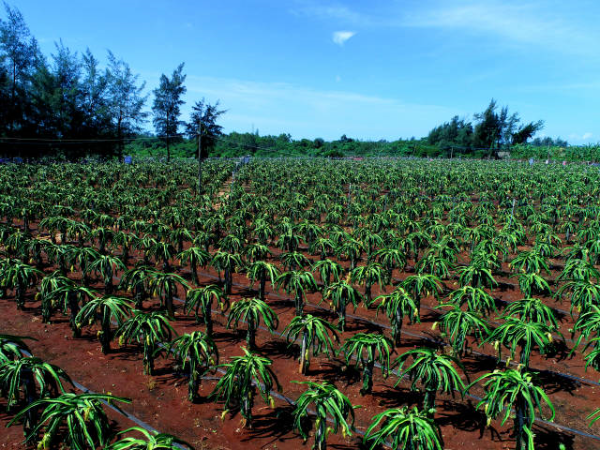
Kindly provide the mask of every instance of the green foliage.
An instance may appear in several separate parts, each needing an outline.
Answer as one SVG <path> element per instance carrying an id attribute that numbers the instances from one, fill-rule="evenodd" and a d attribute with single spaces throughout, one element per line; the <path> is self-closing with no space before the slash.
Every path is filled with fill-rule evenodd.
<path id="1" fill-rule="evenodd" d="M 344 353 L 346 365 L 350 365 L 351 358 L 355 358 L 355 367 L 362 366 L 363 370 L 363 386 L 361 390 L 361 395 L 370 394 L 372 391 L 374 366 L 377 361 L 381 366 L 382 375 L 387 378 L 390 367 L 390 357 L 393 347 L 391 341 L 384 335 L 372 333 L 356 333 L 345 341 L 339 353 Z"/>
<path id="2" fill-rule="evenodd" d="M 130 403 L 129 399 L 102 394 L 82 394 L 65 393 L 55 398 L 43 398 L 35 401 L 16 414 L 14 418 L 8 423 L 9 427 L 23 418 L 29 411 L 43 408 L 40 418 L 30 432 L 26 435 L 27 440 L 32 440 L 38 436 L 39 431 L 44 430 L 44 434 L 40 444 L 41 448 L 48 448 L 58 436 L 62 436 L 65 445 L 74 450 L 85 450 L 107 445 L 110 437 L 110 422 L 102 406 L 101 401 L 105 401 Z M 59 430 L 65 426 L 67 431 L 63 434 L 59 434 Z"/>
<path id="3" fill-rule="evenodd" d="M 369 306 L 378 302 L 377 311 L 377 315 L 382 308 L 386 315 L 390 320 L 392 328 L 392 338 L 395 346 L 399 346 L 401 339 L 401 332 L 404 318 L 408 317 L 410 323 L 420 323 L 420 312 L 417 304 L 404 288 L 397 286 L 391 294 L 378 296 Z"/>
<path id="4" fill-rule="evenodd" d="M 263 323 L 271 333 L 278 327 L 278 317 L 267 303 L 259 299 L 253 298 L 247 298 L 233 303 L 228 318 L 226 326 L 229 329 L 232 325 L 236 330 L 241 322 L 247 323 L 247 332 L 246 339 L 248 347 L 251 351 L 256 348 L 255 338 L 257 330 L 260 324 L 262 318 Z"/>
<path id="5" fill-rule="evenodd" d="M 30 403 L 41 398 L 49 397 L 52 394 L 56 395 L 57 391 L 65 392 L 60 378 L 72 384 L 72 382 L 68 375 L 62 369 L 39 358 L 31 356 L 32 357 L 23 357 L 16 359 L 3 362 L 0 366 L 0 385 L 2 389 L 3 395 L 7 400 L 7 410 L 10 410 L 12 406 L 19 404 L 21 400 L 21 391 L 23 394 L 23 399 L 26 403 Z M 31 422 L 27 425 L 32 426 Z"/>
<path id="6" fill-rule="evenodd" d="M 10 361 L 16 360 L 24 357 L 27 353 L 31 354 L 31 351 L 25 342 L 27 340 L 37 340 L 27 336 L 17 336 L 4 334 L 0 334 L 0 365 Z"/>
<path id="7" fill-rule="evenodd" d="M 314 426 L 315 430 L 315 440 L 312 450 L 325 450 L 328 436 L 332 433 L 337 434 L 340 428 L 344 437 L 352 435 L 354 428 L 354 411 L 357 407 L 352 405 L 349 399 L 331 383 L 325 382 L 321 384 L 308 381 L 295 383 L 307 385 L 308 387 L 297 399 L 294 411 L 294 428 L 298 430 L 304 441 L 308 440 L 308 431 L 304 424 L 307 417 L 312 414 L 310 408 L 314 408 L 317 412 Z M 332 427 L 328 426 L 328 419 L 333 422 Z M 351 419 L 350 424 L 347 419 Z"/>
<path id="8" fill-rule="evenodd" d="M 173 334 L 176 334 L 169 322 L 167 316 L 162 312 L 151 312 L 147 313 L 137 310 L 133 310 L 133 316 L 127 319 L 117 330 L 116 335 L 120 337 L 119 344 L 136 341 L 135 342 L 143 344 L 144 366 L 144 374 L 149 375 L 153 375 L 154 369 L 154 359 L 158 349 L 158 344 L 170 341 Z"/>
<path id="9" fill-rule="evenodd" d="M 374 416 L 370 425 L 365 434 L 363 441 L 365 443 L 371 441 L 370 450 L 373 450 L 391 442 L 392 448 L 410 450 L 443 450 L 443 445 L 442 434 L 438 424 L 424 412 L 418 410 L 416 407 L 411 410 L 406 406 L 403 407 L 390 409 Z M 379 430 L 375 431 L 378 426 Z"/>
<path id="10" fill-rule="evenodd" d="M 480 288 L 476 288 L 467 285 L 453 291 L 449 295 L 449 301 L 459 307 L 466 304 L 468 310 L 475 313 L 479 313 L 483 315 L 488 315 L 493 312 L 497 312 L 497 309 L 494 298 L 482 289 Z"/>
<path id="11" fill-rule="evenodd" d="M 300 347 L 300 359 L 299 372 L 305 375 L 310 365 L 310 351 L 312 348 L 312 355 L 317 356 L 324 352 L 330 360 L 335 353 L 334 345 L 332 339 L 337 342 L 339 341 L 338 335 L 336 334 L 337 328 L 328 322 L 318 317 L 307 314 L 308 315 L 295 316 L 285 328 L 282 332 L 290 345 L 296 341 L 301 334 L 302 337 Z"/>
<path id="12" fill-rule="evenodd" d="M 553 329 L 544 323 L 540 322 L 526 321 L 512 317 L 508 317 L 500 326 L 493 330 L 485 342 L 492 343 L 498 351 L 499 358 L 501 358 L 501 347 L 503 346 L 509 349 L 510 353 L 510 360 L 514 360 L 517 350 L 520 349 L 520 362 L 527 370 L 530 360 L 533 349 L 537 346 L 540 354 L 544 354 L 553 348 L 553 339 L 552 335 Z"/>
<path id="13" fill-rule="evenodd" d="M 274 402 L 270 392 L 276 387 L 279 391 L 281 388 L 274 373 L 271 368 L 272 362 L 269 358 L 259 356 L 242 347 L 244 355 L 230 358 L 232 362 L 218 366 L 226 369 L 226 372 L 218 382 L 210 396 L 212 400 L 225 400 L 225 409 L 222 415 L 223 419 L 232 407 L 238 406 L 245 425 L 252 426 L 252 409 L 254 405 L 254 399 L 257 390 L 264 402 L 274 407 Z"/>
<path id="14" fill-rule="evenodd" d="M 221 289 L 216 285 L 212 284 L 200 288 L 187 290 L 185 304 L 184 308 L 185 312 L 189 314 L 193 309 L 196 320 L 196 323 L 199 323 L 199 317 L 198 313 L 200 309 L 202 310 L 203 320 L 206 327 L 206 332 L 210 337 L 212 334 L 213 325 L 212 314 L 212 305 L 214 300 L 219 305 L 221 312 L 225 312 L 229 307 L 229 301 Z"/>
<path id="15" fill-rule="evenodd" d="M 456 357 L 463 357 L 467 349 L 467 336 L 474 335 L 476 340 L 483 341 L 489 335 L 490 331 L 487 322 L 477 312 L 465 311 L 461 310 L 459 306 L 444 304 L 439 307 L 451 306 L 453 308 L 443 314 L 438 322 L 440 330 L 452 347 Z"/>
<path id="16" fill-rule="evenodd" d="M 79 312 L 75 319 L 78 328 L 85 324 L 89 325 L 93 324 L 97 319 L 100 323 L 102 329 L 98 333 L 98 337 L 101 343 L 102 351 L 105 354 L 110 351 L 110 343 L 113 338 L 113 332 L 111 326 L 111 322 L 116 322 L 117 327 L 121 326 L 125 318 L 129 316 L 132 309 L 128 299 L 114 296 L 95 297 L 84 305 Z"/>
<path id="17" fill-rule="evenodd" d="M 512 409 L 517 413 L 514 422 L 514 430 L 516 438 L 516 450 L 534 450 L 534 435 L 532 427 L 536 418 L 536 409 L 541 417 L 544 418 L 542 407 L 542 403 L 546 404 L 552 413 L 547 419 L 551 421 L 555 418 L 555 410 L 549 398 L 542 388 L 536 385 L 535 374 L 508 369 L 502 372 L 497 370 L 481 376 L 467 387 L 466 391 L 485 380 L 484 389 L 486 394 L 478 404 L 477 408 L 484 406 L 489 425 L 491 420 L 502 417 L 501 426 L 505 424 L 512 415 Z"/>
<path id="18" fill-rule="evenodd" d="M 182 62 L 173 72 L 171 79 L 162 73 L 159 85 L 154 91 L 154 100 L 152 109 L 154 114 L 153 122 L 158 134 L 163 136 L 166 143 L 167 151 L 167 162 L 170 162 L 170 140 L 176 140 L 173 136 L 178 133 L 180 110 L 181 105 L 185 103 L 181 97 L 185 93 L 187 89 L 183 84 L 187 76 L 182 73 L 184 64 Z"/>
<path id="19" fill-rule="evenodd" d="M 570 298 L 571 302 L 570 311 L 571 316 L 574 317 L 574 310 L 580 311 L 582 313 L 589 311 L 593 306 L 598 305 L 598 300 L 600 297 L 600 284 L 596 284 L 590 281 L 580 280 L 574 280 L 566 283 L 557 290 L 555 297 L 560 298 L 570 291 Z"/>
<path id="20" fill-rule="evenodd" d="M 298 316 L 302 315 L 303 311 L 304 299 L 307 291 L 318 291 L 318 286 L 311 272 L 302 270 L 292 270 L 280 274 L 276 280 L 276 285 L 279 290 L 282 286 L 287 294 L 294 292 L 295 298 L 296 315 Z"/>
<path id="21" fill-rule="evenodd" d="M 193 450 L 194 448 L 192 445 L 170 434 L 156 432 L 152 432 L 140 427 L 134 427 L 121 431 L 118 436 L 135 431 L 143 436 L 139 438 L 128 436 L 122 438 L 106 447 L 105 450 L 178 450 L 184 447 Z"/>
<path id="22" fill-rule="evenodd" d="M 526 298 L 521 300 L 509 303 L 503 312 L 503 318 L 517 318 L 527 322 L 541 323 L 554 330 L 558 329 L 558 323 L 553 309 L 543 303 L 542 299 L 532 298 Z"/>
<path id="23" fill-rule="evenodd" d="M 39 278 L 43 277 L 43 272 L 17 259 L 9 259 L 4 265 L 0 274 L 0 285 L 6 288 L 14 289 L 15 293 L 15 299 L 18 309 L 24 309 L 26 290 Z"/>
<path id="24" fill-rule="evenodd" d="M 195 331 L 190 334 L 184 334 L 177 338 L 168 345 L 167 354 L 172 354 L 177 361 L 180 370 L 185 371 L 187 366 L 189 375 L 188 390 L 188 399 L 192 402 L 196 400 L 201 379 L 204 374 L 218 364 L 219 360 L 219 355 L 217 346 L 210 336 L 200 331 Z"/>
<path id="25" fill-rule="evenodd" d="M 345 331 L 346 313 L 347 304 L 353 304 L 356 309 L 359 303 L 362 299 L 362 295 L 349 283 L 349 279 L 331 283 L 326 289 L 322 297 L 322 301 L 330 300 L 330 305 L 338 314 L 338 326 L 341 331 Z"/>
<path id="26" fill-rule="evenodd" d="M 435 412 L 435 398 L 438 391 L 453 394 L 457 390 L 462 393 L 465 387 L 463 382 L 454 366 L 457 365 L 464 373 L 464 369 L 458 358 L 448 355 L 440 354 L 434 349 L 424 347 L 408 351 L 397 357 L 394 364 L 399 365 L 399 377 L 396 386 L 406 374 L 411 380 L 411 390 L 417 390 L 417 383 L 424 387 L 425 393 L 423 404 L 423 410 L 427 417 L 432 418 Z M 408 362 L 412 359 L 411 363 Z"/>

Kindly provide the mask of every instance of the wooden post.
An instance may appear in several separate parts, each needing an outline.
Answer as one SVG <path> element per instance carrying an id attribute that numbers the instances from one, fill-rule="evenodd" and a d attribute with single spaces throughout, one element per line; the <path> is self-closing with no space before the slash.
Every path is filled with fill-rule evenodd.
<path id="1" fill-rule="evenodd" d="M 199 121 L 198 126 L 198 195 L 202 195 L 202 126 L 201 121 Z"/>
<path id="2" fill-rule="evenodd" d="M 510 227 L 511 226 L 514 215 L 514 211 L 516 203 L 516 199 L 513 199 L 513 202 L 511 216 L 509 222 L 509 229 Z"/>

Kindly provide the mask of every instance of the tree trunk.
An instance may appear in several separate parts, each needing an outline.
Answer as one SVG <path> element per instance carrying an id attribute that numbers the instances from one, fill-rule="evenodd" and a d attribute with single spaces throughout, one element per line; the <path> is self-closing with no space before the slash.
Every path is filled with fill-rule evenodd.
<path id="1" fill-rule="evenodd" d="M 35 383 L 32 371 L 28 368 L 25 368 L 22 375 L 23 379 L 24 393 L 25 400 L 27 405 L 33 403 L 36 399 L 36 392 Z M 25 415 L 23 427 L 24 427 L 24 433 L 27 438 L 30 434 L 37 422 L 37 408 L 31 408 Z"/>
<path id="2" fill-rule="evenodd" d="M 170 287 L 167 288 L 168 292 L 166 293 L 165 300 L 165 304 L 169 318 L 174 319 L 174 308 L 173 295 L 171 291 Z"/>
<path id="3" fill-rule="evenodd" d="M 326 269 L 325 273 L 324 286 L 326 288 L 328 288 L 330 284 L 331 275 L 331 271 L 330 269 Z"/>
<path id="4" fill-rule="evenodd" d="M 229 269 L 225 269 L 224 272 L 225 292 L 226 295 L 230 295 L 231 293 L 230 271 Z"/>
<path id="5" fill-rule="evenodd" d="M 198 263 L 195 258 L 195 257 L 192 256 L 190 261 L 190 265 L 192 270 L 192 281 L 195 285 L 199 285 L 198 274 L 197 269 Z"/>
<path id="6" fill-rule="evenodd" d="M 107 271 L 104 281 L 105 283 L 105 294 L 107 295 L 111 295 L 113 291 L 113 282 L 112 284 L 113 273 L 111 265 L 108 266 Z"/>
<path id="7" fill-rule="evenodd" d="M 315 450 L 326 450 L 327 446 L 326 441 L 327 436 L 326 433 L 326 429 L 327 423 L 326 418 L 318 417 L 315 426 L 316 430 L 315 431 Z"/>
<path id="8" fill-rule="evenodd" d="M 151 376 L 154 374 L 154 361 L 153 356 L 154 350 L 153 346 L 147 341 L 149 340 L 147 335 L 143 336 L 144 342 L 144 348 L 143 352 L 144 354 L 143 358 L 144 368 L 144 374 Z"/>

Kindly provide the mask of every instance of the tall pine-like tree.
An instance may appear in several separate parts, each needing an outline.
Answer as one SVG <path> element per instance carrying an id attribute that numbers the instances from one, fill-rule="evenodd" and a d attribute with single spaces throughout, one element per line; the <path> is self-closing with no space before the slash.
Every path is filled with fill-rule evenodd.
<path id="1" fill-rule="evenodd" d="M 163 74 L 161 75 L 159 87 L 154 90 L 154 101 L 152 109 L 154 114 L 153 123 L 158 134 L 162 136 L 166 143 L 167 153 L 167 162 L 170 162 L 170 143 L 177 134 L 179 126 L 183 124 L 179 119 L 181 113 L 180 108 L 185 102 L 181 99 L 186 90 L 184 83 L 186 77 L 183 73 L 184 63 L 181 63 L 174 71 L 170 78 Z"/>

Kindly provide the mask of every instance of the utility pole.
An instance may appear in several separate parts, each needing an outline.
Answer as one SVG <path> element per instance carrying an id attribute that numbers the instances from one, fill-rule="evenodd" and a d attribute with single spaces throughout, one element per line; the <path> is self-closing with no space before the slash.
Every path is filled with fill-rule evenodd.
<path id="1" fill-rule="evenodd" d="M 202 125 L 201 120 L 199 120 L 198 127 L 198 195 L 202 195 Z"/>

